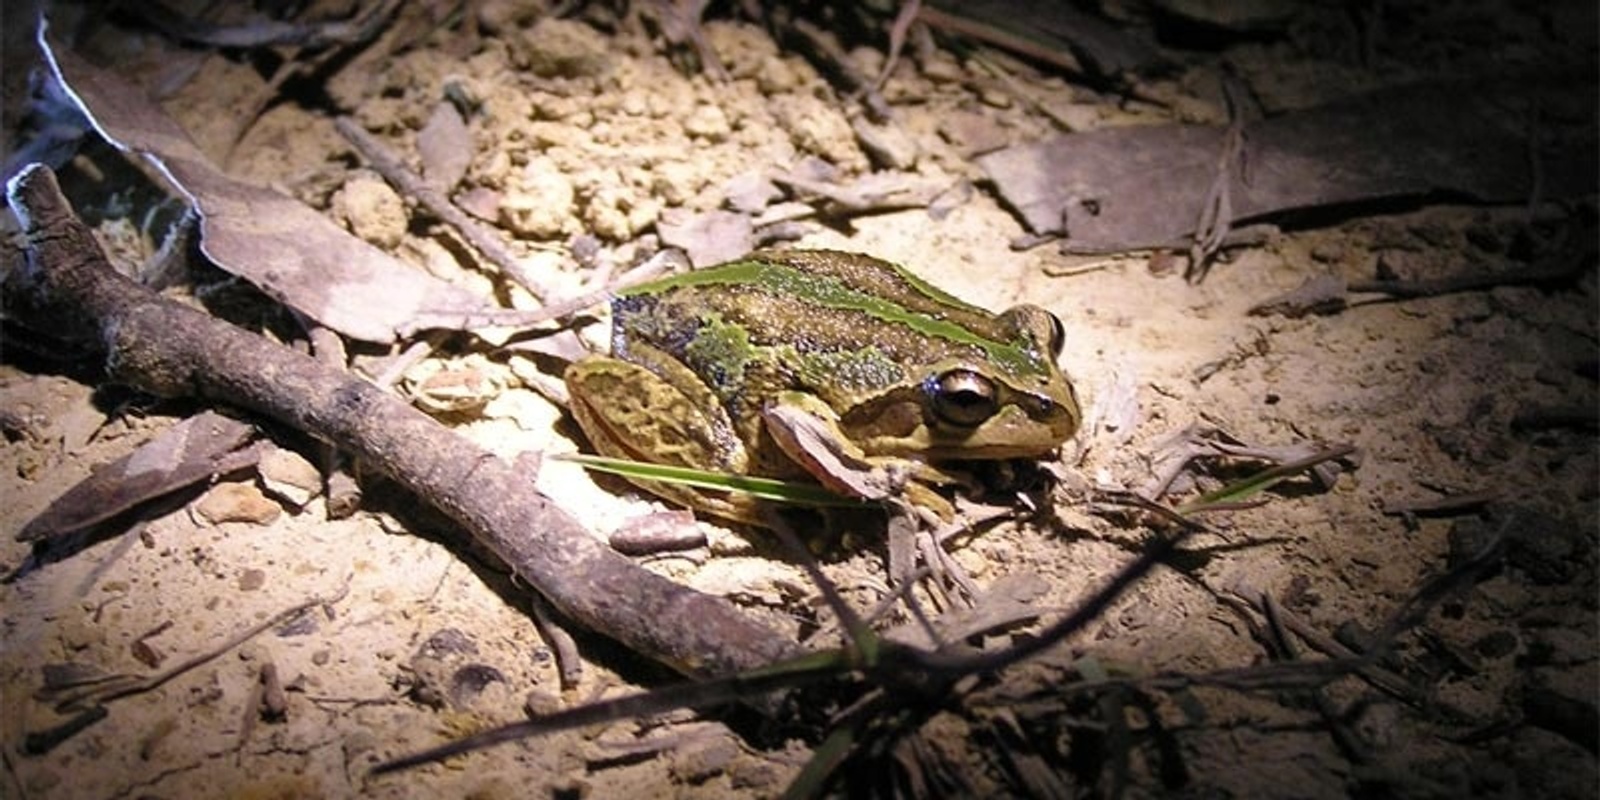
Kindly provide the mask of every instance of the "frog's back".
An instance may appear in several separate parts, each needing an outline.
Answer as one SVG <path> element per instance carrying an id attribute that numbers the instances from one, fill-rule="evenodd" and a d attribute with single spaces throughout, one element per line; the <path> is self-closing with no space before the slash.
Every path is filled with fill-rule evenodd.
<path id="1" fill-rule="evenodd" d="M 1050 373 L 1046 355 L 1009 320 L 957 299 L 894 264 L 859 254 L 821 250 L 758 251 L 738 260 L 642 285 L 619 295 L 613 306 L 619 348 L 628 337 L 650 342 L 707 375 L 747 361 L 757 350 L 790 366 L 792 387 L 813 391 L 828 400 L 833 388 L 850 395 L 902 382 L 915 370 L 937 363 L 968 361 L 1000 362 L 1015 373 Z"/>

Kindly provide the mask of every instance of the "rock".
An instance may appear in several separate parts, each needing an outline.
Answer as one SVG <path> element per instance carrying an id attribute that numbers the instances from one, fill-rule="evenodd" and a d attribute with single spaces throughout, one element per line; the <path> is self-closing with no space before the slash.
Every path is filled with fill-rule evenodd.
<path id="1" fill-rule="evenodd" d="M 215 525 L 227 522 L 238 522 L 262 525 L 272 522 L 282 513 L 282 507 L 269 498 L 253 483 L 226 482 L 213 487 L 194 507 L 194 514 L 208 524 Z"/>
<path id="2" fill-rule="evenodd" d="M 400 196 L 379 177 L 368 173 L 359 173 L 335 192 L 330 205 L 330 214 L 356 236 L 378 247 L 387 249 L 394 248 L 402 241 L 409 224 L 404 203 Z"/>
<path id="3" fill-rule="evenodd" d="M 610 71 L 612 66 L 607 40 L 592 28 L 579 22 L 553 17 L 546 17 L 511 41 L 514 61 L 541 77 L 592 77 L 602 75 Z"/>
<path id="4" fill-rule="evenodd" d="M 550 239 L 560 237 L 568 220 L 575 215 L 574 207 L 575 191 L 572 181 L 552 159 L 537 156 L 526 165 L 506 189 L 497 209 L 499 222 L 521 237 L 540 239 Z"/>
<path id="5" fill-rule="evenodd" d="M 739 754 L 739 747 L 728 736 L 719 736 L 711 741 L 689 746 L 679 751 L 672 760 L 671 771 L 675 779 L 680 783 L 700 784 L 722 773 Z"/>
<path id="6" fill-rule="evenodd" d="M 463 119 L 451 103 L 442 101 L 436 104 L 427 122 L 416 137 L 416 146 L 424 167 L 423 172 L 428 181 L 447 192 L 459 183 L 469 167 L 474 150 L 471 135 Z"/>
<path id="7" fill-rule="evenodd" d="M 915 166 L 918 156 L 918 146 L 903 128 L 893 124 L 877 125 L 860 116 L 851 122 L 860 146 L 882 167 L 899 170 L 908 170 Z"/>
<path id="8" fill-rule="evenodd" d="M 282 448 L 271 448 L 262 457 L 258 465 L 260 480 L 267 493 L 290 504 L 295 510 L 301 508 L 322 490 L 322 475 L 310 462 L 296 452 Z"/>

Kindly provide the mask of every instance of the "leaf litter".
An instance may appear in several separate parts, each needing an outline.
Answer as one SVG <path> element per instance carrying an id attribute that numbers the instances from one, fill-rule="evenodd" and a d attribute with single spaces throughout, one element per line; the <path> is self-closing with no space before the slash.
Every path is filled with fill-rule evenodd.
<path id="1" fill-rule="evenodd" d="M 1571 118 L 1558 100 L 1506 104 L 1498 82 L 1436 100 L 1470 100 L 1442 110 L 1440 119 L 1496 145 L 1478 169 L 1451 129 L 1438 139 L 1363 137 L 1373 117 L 1339 116 L 1318 97 L 1301 112 L 1279 110 L 1259 121 L 1245 121 L 1242 155 L 1219 163 L 1217 141 L 1187 149 L 1106 150 L 1080 173 L 1094 176 L 1096 165 L 1110 170 L 1115 191 L 1046 197 L 1035 217 L 1022 216 L 1033 234 L 1060 235 L 1061 209 L 1102 211 L 1120 227 L 1119 203 L 1154 198 L 1127 228 L 1139 232 L 1125 247 L 1187 249 L 1186 235 L 1201 227 L 1199 208 L 1225 174 L 1229 209 L 1214 229 L 1225 230 L 1235 221 L 1267 221 L 1281 228 L 1246 245 L 1224 236 L 1220 256 L 1198 288 L 1143 273 L 1136 258 L 1054 281 L 1042 274 L 1068 274 L 1074 262 L 1043 247 L 1025 254 L 1005 251 L 1019 232 L 988 192 L 984 173 L 946 149 L 937 132 L 937 119 L 953 110 L 995 120 L 1017 147 L 1060 147 L 1051 138 L 1138 136 L 1133 121 L 1147 128 L 1184 121 L 1174 100 L 1205 103 L 1204 81 L 1178 84 L 1138 59 L 1118 60 L 1108 50 L 1080 49 L 1062 63 L 1069 76 L 1093 74 L 1087 84 L 1064 84 L 1055 76 L 992 49 L 965 59 L 971 41 L 934 37 L 912 25 L 900 68 L 879 72 L 864 49 L 818 48 L 810 63 L 867 58 L 847 69 L 858 75 L 882 76 L 875 105 L 918 136 L 913 173 L 934 188 L 976 181 L 980 189 L 936 219 L 921 211 L 922 199 L 896 211 L 895 196 L 876 187 L 906 185 L 904 176 L 879 166 L 838 104 L 819 106 L 805 96 L 835 91 L 796 56 L 779 55 L 774 44 L 748 25 L 699 18 L 699 10 L 676 17 L 680 33 L 666 37 L 704 64 L 715 57 L 732 82 L 690 80 L 667 71 L 653 74 L 647 92 L 634 91 L 640 70 L 657 68 L 649 43 L 635 27 L 594 25 L 592 17 L 564 23 L 572 41 L 604 42 L 611 35 L 633 43 L 633 51 L 567 61 L 532 58 L 551 39 L 529 37 L 534 29 L 555 30 L 489 3 L 459 37 L 440 36 L 439 53 L 473 41 L 506 43 L 471 62 L 451 61 L 456 78 L 465 73 L 491 114 L 464 116 L 476 149 L 457 190 L 488 192 L 479 219 L 494 219 L 495 197 L 522 203 L 505 177 L 536 144 L 571 186 L 570 203 L 552 218 L 558 233 L 542 243 L 562 247 L 562 237 L 584 230 L 597 232 L 600 249 L 572 263 L 630 263 L 651 250 L 652 215 L 723 213 L 724 186 L 759 163 L 763 174 L 801 176 L 803 181 L 776 182 L 781 194 L 731 207 L 736 214 L 759 214 L 792 202 L 774 228 L 732 226 L 731 253 L 753 237 L 797 237 L 806 245 L 847 246 L 902 261 L 994 308 L 1021 298 L 1046 304 L 1064 316 L 1073 337 L 1066 363 L 1089 396 L 1114 382 L 1119 403 L 1136 402 L 1137 411 L 1110 414 L 1116 430 L 1095 428 L 1082 435 L 1062 472 L 1083 482 L 1063 485 L 1049 500 L 1053 523 L 999 526 L 980 535 L 952 537 L 950 553 L 980 585 L 999 585 L 1005 575 L 1031 573 L 1045 577 L 1046 596 L 1028 595 L 1016 615 L 1025 619 L 1030 604 L 1047 613 L 1074 605 L 1088 586 L 1116 570 L 1143 538 L 1128 511 L 1114 511 L 1105 491 L 1146 481 L 1161 433 L 1198 420 L 1271 453 L 1277 443 L 1353 442 L 1366 456 L 1355 471 L 1310 491 L 1294 481 L 1274 487 L 1271 503 L 1208 518 L 1214 527 L 1191 538 L 1171 570 L 1150 575 L 1071 644 L 1093 656 L 1065 663 L 1050 659 L 1011 668 L 993 694 L 920 728 L 873 774 L 914 776 L 913 786 L 992 792 L 1000 785 L 1022 794 L 1091 788 L 1113 794 L 1126 785 L 1223 787 L 1234 794 L 1261 795 L 1289 779 L 1323 797 L 1346 793 L 1354 773 L 1405 796 L 1442 782 L 1489 781 L 1515 765 L 1561 763 L 1564 769 L 1517 775 L 1523 789 L 1552 791 L 1567 777 L 1581 783 L 1594 767 L 1582 759 L 1584 735 L 1560 720 L 1593 706 L 1582 691 L 1594 661 L 1576 655 L 1585 649 L 1549 633 L 1552 616 L 1581 643 L 1594 641 L 1592 604 L 1580 600 L 1592 588 L 1594 551 L 1593 502 L 1592 420 L 1540 411 L 1592 403 L 1595 350 L 1592 264 L 1559 246 L 1563 227 L 1593 211 L 1584 198 L 1592 194 L 1593 155 L 1560 156 Z M 389 660 L 366 658 L 415 634 L 409 625 L 382 625 L 384 607 L 428 609 L 429 620 L 454 620 L 505 636 L 484 662 L 515 686 L 559 682 L 554 669 L 540 662 L 528 614 L 506 609 L 517 593 L 498 594 L 450 567 L 452 556 L 359 528 L 345 530 L 340 542 L 319 535 L 315 509 L 245 543 L 185 528 L 175 519 L 156 520 L 140 537 L 162 546 L 133 550 L 99 579 L 107 592 L 154 574 L 169 585 L 204 580 L 208 570 L 294 563 L 301 574 L 315 574 L 319 561 L 342 566 L 361 587 L 352 597 L 378 599 L 378 605 L 340 604 L 339 616 L 365 620 L 361 628 L 339 630 L 340 642 L 320 635 L 264 638 L 289 676 L 289 712 L 272 729 L 291 738 L 348 724 L 362 711 L 362 730 L 379 730 L 381 739 L 342 736 L 333 762 L 346 763 L 351 753 L 368 764 L 438 742 L 426 729 L 434 718 L 388 698 L 383 681 L 396 673 Z M 580 785 L 599 791 L 674 781 L 679 792 L 723 794 L 737 781 L 756 780 L 752 793 L 776 790 L 794 765 L 753 750 L 734 755 L 721 772 L 669 772 L 653 760 L 591 761 L 575 770 L 560 761 L 577 753 L 573 740 L 557 737 L 533 750 L 490 751 L 473 756 L 556 788 Z M 1229 672 L 1268 651 L 1248 634 L 1269 627 L 1266 617 L 1297 620 L 1282 626 L 1318 634 L 1369 619 L 1368 630 L 1383 630 L 1392 602 L 1439 573 L 1457 575 L 1441 613 L 1411 615 L 1416 631 L 1397 631 L 1368 654 L 1346 647 L 1332 667 L 1289 661 L 1279 671 Z M 434 51 L 428 39 L 405 35 L 417 50 L 391 49 L 394 67 L 359 91 L 360 58 L 328 86 L 368 129 L 403 149 L 437 107 L 444 77 L 424 66 Z M 1387 284 L 1403 300 L 1384 304 L 1311 302 L 1326 315 L 1295 320 L 1246 316 L 1246 311 L 1316 275 L 1331 275 L 1350 287 Z M 758 542 L 735 545 L 713 538 L 730 581 L 715 585 L 718 593 L 755 599 L 804 596 L 762 563 L 774 555 Z M 497 274 L 439 244 L 437 229 L 413 225 L 401 245 L 408 258 L 475 290 L 474 300 L 488 300 Z M 1404 19 L 1367 30 L 1386 56 L 1463 53 L 1435 46 L 1452 32 L 1451 19 L 1417 15 L 1427 24 L 1409 29 Z M 888 596 L 872 586 L 882 573 L 882 557 L 871 544 L 829 565 L 845 601 L 875 607 Z M 1532 281 L 1468 283 L 1447 294 L 1420 291 L 1461 272 L 1464 259 L 1513 271 L 1549 255 L 1558 266 Z M 1353 751 L 1346 730 L 1316 728 L 1287 696 L 1320 685 L 1333 708 L 1366 709 Z M 1470 497 L 1498 485 L 1541 510 L 1539 517 L 1493 504 L 1444 505 L 1442 511 L 1384 516 L 1384 510 L 1423 496 Z M 1520 713 L 1534 739 L 1526 753 L 1485 760 L 1472 741 L 1494 741 L 1493 721 Z M 1351 182 L 1303 181 L 1307 172 L 1284 171 L 1295 180 L 1274 183 L 1280 153 L 1308 153 L 1305 164 L 1356 169 Z M 1045 31 L 1059 37 L 1113 35 L 1148 40 L 1171 20 L 1154 14 L 1149 20 Z M 1525 217 L 1433 203 L 1467 197 L 1525 208 L 1572 196 L 1565 185 L 1580 184 L 1567 214 L 1542 210 Z M 239 159 L 249 165 L 253 147 L 282 124 L 278 116 L 311 115 L 294 99 L 265 114 L 240 142 Z M 202 619 L 197 604 L 140 594 L 141 607 L 111 605 L 121 616 L 158 613 L 170 618 Z M 493 778 L 420 772 L 406 778 L 418 792 L 486 789 Z M 1349 674 L 1352 665 L 1364 676 L 1376 661 L 1408 677 L 1406 685 L 1376 683 L 1400 705 L 1373 700 Z M 196 672 L 223 691 L 194 699 L 197 720 L 237 688 L 255 684 L 258 669 L 243 675 Z M 1272 83 L 1308 65 L 1292 61 L 1269 77 L 1252 69 L 1253 48 L 1247 36 L 1232 52 L 1258 91 L 1282 89 Z M 1228 452 L 1193 475 L 1194 492 L 1232 476 L 1256 454 Z M 96 657 L 95 634 L 108 626 L 67 621 L 59 630 L 64 642 Z M 295 759 L 257 733 L 243 759 L 260 769 Z M 220 761 L 203 761 L 199 770 L 164 774 L 176 793 L 192 778 L 238 780 Z M 1294 44 L 1326 20 L 1304 11 L 1299 25 L 1267 25 L 1268 34 Z M 1276 598 L 1276 608 L 1252 601 L 1247 617 L 1217 599 L 1221 587 L 1250 587 L 1240 596 Z M 1510 46 L 1529 40 L 1519 16 L 1501 10 L 1490 14 Z M 1476 546 L 1505 525 L 1542 534 L 1522 539 L 1515 549 Z M 1158 49 L 1177 56 L 1186 80 L 1208 74 L 1202 59 L 1166 40 Z M 812 125 L 806 114 L 765 113 L 764 102 L 786 103 L 820 116 L 839 112 L 838 125 Z M 1082 245 L 1097 219 L 1078 214 L 1066 231 L 1066 249 Z M 308 170 L 283 171 L 273 179 L 327 181 L 348 165 Z M 1092 751 L 1106 754 L 1099 773 L 1073 773 L 1062 766 Z M 23 373 L 9 376 L 5 391 L 22 401 L 33 396 L 34 383 Z M 1118 175 L 1119 167 L 1138 162 L 1142 151 L 1172 169 Z M 352 703 L 304 689 L 307 680 L 337 681 Z M 686 582 L 697 580 L 688 560 L 661 561 L 657 568 Z M 1552 8 L 1539 30 L 1565 32 L 1589 29 L 1562 21 L 1563 8 Z M 217 609 L 221 620 L 233 619 L 253 598 L 229 595 Z M 198 537 L 206 542 L 188 559 L 173 559 L 168 544 Z M 1393 743 L 1410 765 L 1404 772 L 1385 768 L 1383 744 Z M 37 790 L 52 767 L 38 760 L 19 769 Z M 165 735 L 153 754 L 168 753 L 175 742 L 207 740 L 203 726 L 194 737 Z M 497 436 L 487 421 L 454 420 L 469 435 Z M 411 329 L 373 325 L 374 342 L 406 337 Z M 1062 133 L 1055 124 L 1092 118 L 1099 131 Z M 1311 122 L 1321 112 L 1345 126 L 1342 140 Z M 992 647 L 1026 640 L 1031 634 L 995 632 L 986 639 Z M 1089 688 L 1080 706 L 1060 699 L 1062 685 Z M 321 786 L 354 789 L 333 771 L 313 773 Z M 1254 776 L 1223 768 L 1241 757 L 1264 766 Z M 505 68 L 507 57 L 521 62 L 540 71 L 537 81 Z M 820 159 L 836 171 L 818 183 L 806 159 Z M 544 259 L 559 286 L 573 264 Z M 1567 570 L 1550 570 L 1544 551 L 1566 553 Z M 10 458 L 42 458 L 31 445 L 7 447 Z M 156 693 L 139 708 L 158 715 L 170 708 Z M 459 280 L 458 259 L 491 281 Z M 42 492 L 25 483 L 27 508 L 41 509 Z M 341 645 L 359 634 L 376 645 L 359 650 Z M 374 572 L 368 565 L 373 556 L 403 566 Z M 394 792 L 398 783 L 365 784 L 364 791 Z M 514 249 L 528 254 L 525 232 L 509 238 Z M 1001 179 L 993 179 L 1014 210 L 1022 210 Z M 812 24 L 811 38 L 824 42 L 835 33 Z M 120 714 L 93 724 L 104 727 L 142 714 Z M 324 591 L 321 583 L 301 583 L 302 597 Z M 785 614 L 807 618 L 804 603 L 783 607 Z M 1042 692 L 1031 693 L 1023 679 L 1043 677 Z M 1550 163 L 1524 158 L 1529 152 L 1558 154 Z M 597 668 L 602 676 L 619 662 L 600 656 Z M 1041 174 L 1056 175 L 1053 161 L 1032 164 Z M 49 428 L 31 425 L 45 445 L 51 442 Z M 990 744 L 985 757 L 959 743 Z M 1071 743 L 1070 752 L 1053 751 L 1040 743 Z M 679 119 L 693 138 L 672 138 Z M 1411 150 L 1372 150 L 1372 140 Z M 629 150 L 644 158 L 645 168 L 619 154 Z M 1403 133 L 1410 118 L 1401 112 L 1393 120 Z M 1443 151 L 1442 168 L 1422 156 Z M 462 345 L 443 340 L 445 358 Z M 715 107 L 724 124 L 705 113 L 689 113 Z M 87 771 L 72 778 L 90 782 L 101 778 Z M 1311 64 L 1333 76 L 1343 67 Z M 1250 147 L 1275 142 L 1279 148 L 1253 152 Z M 576 487 L 561 494 L 583 504 Z M 79 567 L 70 560 L 54 567 L 68 572 Z M 1049 727 L 1084 718 L 1090 725 Z M 116 441 L 95 445 L 115 453 Z M 1541 51 L 1559 53 L 1560 41 Z M 357 361 L 370 357 L 354 346 Z"/>

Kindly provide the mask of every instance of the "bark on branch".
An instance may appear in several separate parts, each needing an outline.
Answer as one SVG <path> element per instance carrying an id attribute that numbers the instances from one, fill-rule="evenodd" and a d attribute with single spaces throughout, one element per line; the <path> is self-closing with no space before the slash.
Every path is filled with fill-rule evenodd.
<path id="1" fill-rule="evenodd" d="M 721 675 L 766 664 L 795 652 L 796 646 L 723 599 L 693 591 L 645 570 L 608 548 L 535 488 L 532 478 L 371 384 L 191 308 L 160 297 L 113 270 L 88 229 L 77 219 L 48 168 L 35 164 L 8 184 L 8 200 L 27 234 L 27 267 L 7 281 L 7 294 L 22 290 L 28 297 L 8 297 L 8 303 L 69 310 L 51 319 L 52 326 L 77 325 L 80 337 L 99 342 L 114 380 L 163 396 L 193 395 L 260 412 L 348 450 L 451 516 L 571 619 L 692 676 Z"/>

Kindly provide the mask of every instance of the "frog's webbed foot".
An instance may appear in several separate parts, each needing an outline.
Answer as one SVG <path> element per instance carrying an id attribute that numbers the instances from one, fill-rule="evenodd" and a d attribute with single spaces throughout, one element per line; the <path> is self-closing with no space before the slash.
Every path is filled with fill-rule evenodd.
<path id="1" fill-rule="evenodd" d="M 938 606 L 947 609 L 970 603 L 977 589 L 960 564 L 945 551 L 939 529 L 956 516 L 954 506 L 931 485 L 955 483 L 955 478 L 925 463 L 902 458 L 866 456 L 851 440 L 841 435 L 826 409 L 814 413 L 804 402 L 778 403 L 762 411 L 766 429 L 783 452 L 833 492 L 882 502 L 889 509 L 888 566 L 892 585 L 901 586 L 919 582 Z M 916 603 L 916 594 L 906 593 L 906 603 Z"/>
<path id="2" fill-rule="evenodd" d="M 961 564 L 945 548 L 944 525 L 927 509 L 898 501 L 890 504 L 890 514 L 887 532 L 888 569 L 891 585 L 903 594 L 903 599 L 914 618 L 925 622 L 931 616 L 919 606 L 919 594 L 910 590 L 915 586 L 920 587 L 940 611 L 970 607 L 980 591 Z M 937 642 L 938 638 L 930 629 L 929 633 Z"/>
<path id="3" fill-rule="evenodd" d="M 954 515 L 953 505 L 926 484 L 940 482 L 941 472 L 923 463 L 901 458 L 868 456 L 839 430 L 830 411 L 802 402 L 781 402 L 762 411 L 766 431 L 785 455 L 826 488 L 838 494 L 877 501 L 902 500 L 930 510 L 947 521 Z"/>

